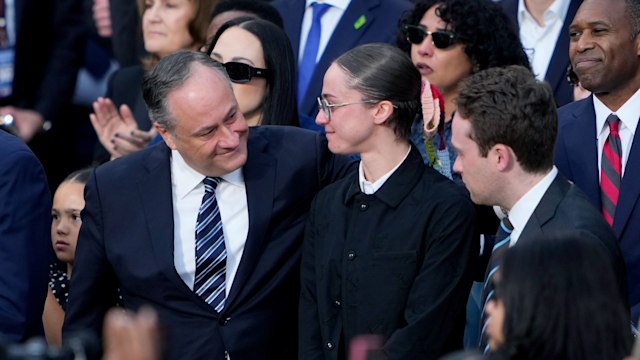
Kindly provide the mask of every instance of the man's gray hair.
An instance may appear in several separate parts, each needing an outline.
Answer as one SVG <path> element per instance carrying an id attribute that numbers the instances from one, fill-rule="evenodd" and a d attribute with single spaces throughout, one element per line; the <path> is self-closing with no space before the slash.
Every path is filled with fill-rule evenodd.
<path id="1" fill-rule="evenodd" d="M 147 105 L 150 119 L 166 129 L 171 131 L 174 128 L 176 120 L 171 113 L 168 103 L 168 96 L 170 92 L 183 85 L 189 78 L 192 72 L 192 68 L 195 63 L 201 64 L 214 70 L 223 78 L 231 90 L 231 84 L 225 69 L 221 64 L 213 60 L 206 54 L 199 52 L 181 50 L 165 57 L 160 60 L 153 69 L 146 73 L 143 80 L 142 89 L 144 99 Z M 214 91 L 214 89 L 202 89 L 202 91 Z"/>

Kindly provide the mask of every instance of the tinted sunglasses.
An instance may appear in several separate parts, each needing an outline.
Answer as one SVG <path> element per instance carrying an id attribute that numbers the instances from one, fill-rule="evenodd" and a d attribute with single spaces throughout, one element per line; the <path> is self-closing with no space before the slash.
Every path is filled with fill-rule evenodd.
<path id="1" fill-rule="evenodd" d="M 420 26 L 404 24 L 403 26 L 403 30 L 407 40 L 411 43 L 417 45 L 421 44 L 428 35 L 431 35 L 432 41 L 436 48 L 441 49 L 445 49 L 449 47 L 455 43 L 455 35 L 452 33 L 447 31 L 441 30 L 431 32 Z"/>
<path id="2" fill-rule="evenodd" d="M 256 68 L 244 63 L 236 62 L 228 62 L 226 63 L 220 63 L 225 69 L 229 77 L 232 82 L 241 84 L 250 82 L 253 77 L 257 77 L 268 78 L 271 72 L 267 69 Z"/>

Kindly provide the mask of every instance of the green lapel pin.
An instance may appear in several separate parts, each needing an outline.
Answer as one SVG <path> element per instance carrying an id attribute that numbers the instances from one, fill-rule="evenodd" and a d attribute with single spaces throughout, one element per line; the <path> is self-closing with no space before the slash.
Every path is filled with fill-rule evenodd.
<path id="1" fill-rule="evenodd" d="M 366 18 L 365 15 L 361 15 L 354 23 L 353 25 L 355 30 L 359 30 L 366 22 Z"/>

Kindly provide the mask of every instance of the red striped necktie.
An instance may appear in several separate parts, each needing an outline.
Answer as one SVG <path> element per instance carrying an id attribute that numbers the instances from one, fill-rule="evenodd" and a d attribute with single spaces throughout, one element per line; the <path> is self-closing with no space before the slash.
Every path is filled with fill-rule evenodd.
<path id="1" fill-rule="evenodd" d="M 621 177 L 622 179 L 622 166 L 621 155 L 622 151 L 620 135 L 618 133 L 620 120 L 615 114 L 611 114 L 606 120 L 609 126 L 610 131 L 609 135 L 605 141 L 602 154 L 601 169 L 601 178 L 600 183 L 601 189 L 602 211 L 607 222 L 612 226 L 619 196 Z"/>

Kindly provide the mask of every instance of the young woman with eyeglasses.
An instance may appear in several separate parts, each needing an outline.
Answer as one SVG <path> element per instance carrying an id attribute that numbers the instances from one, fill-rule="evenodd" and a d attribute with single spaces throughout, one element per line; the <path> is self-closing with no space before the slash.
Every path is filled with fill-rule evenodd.
<path id="1" fill-rule="evenodd" d="M 465 306 L 472 279 L 473 257 L 478 253 L 478 244 L 473 242 L 475 223 L 471 201 L 460 188 L 424 164 L 419 152 L 409 139 L 413 117 L 420 108 L 421 77 L 408 56 L 395 47 L 385 44 L 368 44 L 351 49 L 334 61 L 325 74 L 316 122 L 324 127 L 330 151 L 337 154 L 360 154 L 359 169 L 321 191 L 314 200 L 306 227 L 302 258 L 299 333 L 299 359 L 346 359 L 353 340 L 359 335 L 378 335 L 384 339 L 383 351 L 385 359 L 433 359 L 462 346 Z"/>
<path id="2" fill-rule="evenodd" d="M 295 58 L 289 41 L 284 31 L 272 23 L 265 20 L 246 17 L 241 17 L 230 21 L 221 26 L 213 38 L 208 50 L 210 57 L 223 65 L 227 71 L 240 109 L 250 126 L 265 125 L 282 125 L 299 126 L 299 121 L 295 96 L 296 92 Z"/>
<path id="3" fill-rule="evenodd" d="M 432 139 L 434 148 L 439 150 L 441 168 L 435 168 L 462 186 L 462 179 L 451 170 L 456 156 L 451 146 L 451 120 L 456 109 L 455 100 L 457 96 L 460 82 L 471 74 L 491 67 L 513 65 L 529 66 L 529 62 L 518 37 L 501 8 L 491 0 L 423 0 L 417 2 L 413 10 L 405 15 L 401 21 L 398 38 L 398 46 L 407 52 L 424 80 L 436 86 L 444 96 L 444 109 L 438 130 Z M 416 118 L 412 130 L 412 140 L 421 151 L 426 163 L 435 164 L 437 160 L 432 153 L 430 158 L 425 148 L 425 126 L 421 118 Z"/>
<path id="4" fill-rule="evenodd" d="M 141 25 L 145 49 L 149 55 L 143 61 L 144 65 L 124 68 L 115 72 L 110 80 L 105 97 L 98 98 L 93 104 L 94 113 L 89 116 L 103 147 L 97 150 L 93 160 L 99 163 L 139 150 L 147 146 L 150 140 L 155 137 L 142 95 L 141 86 L 144 72 L 154 66 L 160 58 L 179 50 L 186 49 L 196 50 L 205 43 L 210 14 L 218 0 L 137 0 L 141 18 Z"/>

